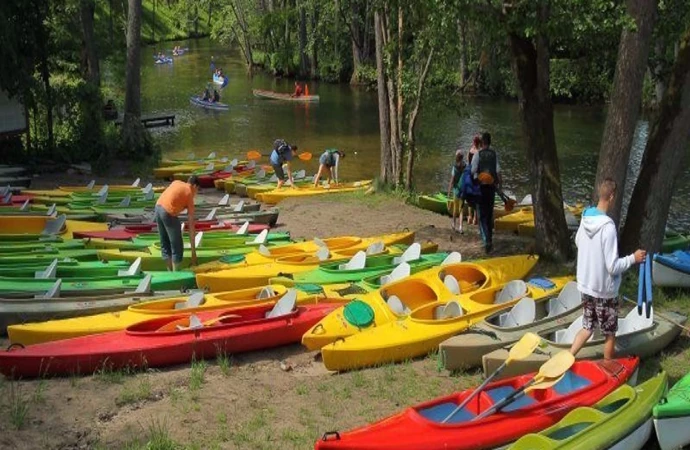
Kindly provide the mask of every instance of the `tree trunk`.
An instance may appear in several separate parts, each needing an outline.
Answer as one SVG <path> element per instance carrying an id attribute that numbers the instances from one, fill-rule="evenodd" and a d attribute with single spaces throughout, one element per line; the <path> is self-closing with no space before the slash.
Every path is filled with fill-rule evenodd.
<path id="1" fill-rule="evenodd" d="M 96 41 L 94 35 L 94 22 L 95 4 L 93 0 L 82 0 L 80 10 L 85 51 L 87 63 L 86 70 L 86 79 L 95 85 L 100 87 L 100 71 L 98 53 L 96 45 Z"/>
<path id="2" fill-rule="evenodd" d="M 378 103 L 380 138 L 381 143 L 380 154 L 380 181 L 385 184 L 391 184 L 393 181 L 392 158 L 390 139 L 390 133 L 391 123 L 388 94 L 386 85 L 385 74 L 384 52 L 385 40 L 381 14 L 378 10 L 374 12 L 375 32 L 375 44 L 376 56 L 377 78 Z"/>
<path id="3" fill-rule="evenodd" d="M 564 215 L 560 173 L 555 139 L 552 102 L 550 96 L 550 76 L 549 43 L 544 35 L 536 35 L 534 43 L 529 39 L 511 32 L 510 41 L 513 69 L 517 77 L 519 110 L 523 131 L 526 141 L 527 154 L 533 185 L 532 193 L 534 201 L 536 248 L 539 255 L 559 260 L 567 259 L 571 253 L 569 235 Z M 545 6 L 539 9 L 540 20 L 546 21 L 548 14 Z"/>
<path id="4" fill-rule="evenodd" d="M 47 51 L 48 39 L 46 27 L 42 27 L 43 42 L 40 46 L 39 65 L 39 70 L 46 97 L 46 115 L 47 139 L 47 148 L 48 154 L 52 155 L 55 147 L 54 132 L 54 106 L 52 88 L 50 82 L 50 75 Z"/>
<path id="5" fill-rule="evenodd" d="M 109 0 L 109 42 L 112 47 L 114 44 L 114 33 L 113 12 L 113 0 Z"/>
<path id="6" fill-rule="evenodd" d="M 311 67 L 311 78 L 315 80 L 318 76 L 318 41 L 314 40 L 312 44 Z M 318 8 L 314 7 L 312 11 L 311 18 L 311 33 L 315 35 L 319 17 L 319 12 Z"/>
<path id="7" fill-rule="evenodd" d="M 351 40 L 352 48 L 353 69 L 352 74 L 349 84 L 356 85 L 361 83 L 361 74 L 362 56 L 360 50 L 356 42 L 353 37 Z"/>
<path id="8" fill-rule="evenodd" d="M 141 93 L 140 54 L 140 47 L 142 4 L 142 0 L 128 0 L 127 43 L 126 84 L 124 114 L 122 128 L 122 141 L 124 153 L 137 153 L 142 146 L 144 139 L 144 131 L 141 122 L 141 108 L 140 97 Z"/>
<path id="9" fill-rule="evenodd" d="M 657 0 L 627 0 L 627 12 L 636 22 L 636 30 L 623 29 L 619 46 L 613 89 L 600 150 L 593 199 L 597 201 L 597 187 L 606 178 L 611 178 L 617 183 L 619 195 L 614 196 L 614 203 L 607 213 L 619 224 L 624 196 L 631 148 L 641 105 L 642 89 L 654 24 L 656 20 Z"/>
<path id="10" fill-rule="evenodd" d="M 415 105 L 411 112 L 408 120 L 407 141 L 407 164 L 405 174 L 405 188 L 410 192 L 413 187 L 413 169 L 416 156 L 416 143 L 415 130 L 418 116 L 422 103 L 422 98 L 424 86 L 431 63 L 433 59 L 434 52 L 432 49 L 428 56 L 425 65 L 419 78 L 415 99 Z"/>
<path id="11" fill-rule="evenodd" d="M 670 205 L 677 179 L 682 174 L 690 140 L 690 27 L 684 34 L 678 55 L 673 67 L 666 91 L 660 106 L 659 115 L 652 127 L 642 160 L 640 173 L 634 188 L 620 245 L 627 252 L 641 247 L 650 252 L 658 252 L 661 248 Z"/>
<path id="12" fill-rule="evenodd" d="M 466 27 L 466 22 L 462 19 L 458 21 L 458 29 L 460 40 L 460 59 L 459 64 L 460 86 L 464 86 L 465 85 L 468 73 L 467 64 L 467 50 Z"/>
<path id="13" fill-rule="evenodd" d="M 403 178 L 403 147 L 402 143 L 404 112 L 403 107 L 404 103 L 403 86 L 403 12 L 402 5 L 398 3 L 397 10 L 398 14 L 397 45 L 397 56 L 396 97 L 396 112 L 395 116 L 397 125 L 394 142 L 395 142 L 394 148 L 395 152 L 394 157 L 394 161 L 396 185 L 401 185 Z"/>
<path id="14" fill-rule="evenodd" d="M 308 57 L 306 53 L 307 39 L 307 24 L 306 11 L 305 7 L 302 2 L 299 6 L 299 43 L 300 65 L 300 75 L 305 78 L 309 73 L 309 61 Z"/>
<path id="15" fill-rule="evenodd" d="M 213 5 L 213 1 L 211 0 L 209 0 L 208 3 L 208 15 L 207 26 L 210 30 L 211 25 L 212 9 Z"/>
<path id="16" fill-rule="evenodd" d="M 664 42 L 662 38 L 658 38 L 655 43 L 654 52 L 658 59 L 657 64 L 651 69 L 654 76 L 653 76 L 655 95 L 655 106 L 660 106 L 665 90 L 665 84 L 663 74 L 663 65 L 661 61 L 661 58 L 665 50 Z"/>

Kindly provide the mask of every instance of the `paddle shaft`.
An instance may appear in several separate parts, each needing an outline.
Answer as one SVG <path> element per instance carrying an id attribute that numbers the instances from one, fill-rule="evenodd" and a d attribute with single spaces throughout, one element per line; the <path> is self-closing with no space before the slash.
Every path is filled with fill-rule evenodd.
<path id="1" fill-rule="evenodd" d="M 646 317 L 649 318 L 651 313 L 652 297 L 652 284 L 651 265 L 651 261 L 652 255 L 646 257 L 644 264 L 645 270 L 645 286 L 646 290 L 645 309 Z"/>
<path id="2" fill-rule="evenodd" d="M 535 376 L 527 383 L 520 388 L 501 400 L 493 406 L 472 419 L 472 421 L 482 419 L 488 416 L 497 412 L 505 406 L 515 400 L 519 397 L 525 394 L 526 389 L 536 383 L 537 378 Z"/>
<path id="3" fill-rule="evenodd" d="M 689 333 L 690 333 L 690 328 L 689 328 L 674 320 L 668 317 L 657 311 L 655 311 L 655 315 L 660 317 L 670 323 L 684 330 Z M 624 296 L 623 295 L 622 299 L 633 304 L 635 304 L 635 302 L 628 298 Z"/>
<path id="4" fill-rule="evenodd" d="M 443 419 L 441 423 L 445 423 L 449 421 L 455 414 L 463 408 L 474 398 L 480 393 L 481 393 L 488 383 L 492 381 L 506 366 L 509 360 L 506 360 L 488 377 L 485 380 L 477 389 L 473 392 L 458 406 L 447 416 Z"/>
<path id="5" fill-rule="evenodd" d="M 641 264 L 639 268 L 638 285 L 638 290 L 637 307 L 638 315 L 642 315 L 642 305 L 644 302 L 645 288 L 644 283 L 645 285 L 645 271 L 644 264 Z"/>

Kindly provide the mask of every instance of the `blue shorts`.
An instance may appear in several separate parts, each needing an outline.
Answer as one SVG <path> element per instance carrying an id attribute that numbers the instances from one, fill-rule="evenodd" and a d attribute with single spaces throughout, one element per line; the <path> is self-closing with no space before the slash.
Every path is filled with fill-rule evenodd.
<path id="1" fill-rule="evenodd" d="M 328 168 L 334 167 L 335 165 L 334 158 L 333 156 L 326 153 L 325 153 L 320 156 L 319 161 L 320 164 L 325 166 Z"/>
<path id="2" fill-rule="evenodd" d="M 157 226 L 160 240 L 161 252 L 163 259 L 171 259 L 175 264 L 179 264 L 183 259 L 184 248 L 181 227 L 181 223 L 178 217 L 170 215 L 161 205 L 155 205 L 155 219 Z"/>

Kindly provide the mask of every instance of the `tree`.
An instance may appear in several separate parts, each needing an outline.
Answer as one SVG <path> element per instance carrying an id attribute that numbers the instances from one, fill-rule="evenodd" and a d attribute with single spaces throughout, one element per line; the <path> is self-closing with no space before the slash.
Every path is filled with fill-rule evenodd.
<path id="1" fill-rule="evenodd" d="M 658 118 L 654 121 L 642 159 L 640 173 L 634 188 L 621 241 L 622 248 L 628 251 L 641 247 L 650 252 L 656 252 L 660 250 L 673 192 L 678 178 L 684 169 L 690 138 L 690 28 L 688 28 L 681 40 L 678 54 L 661 103 Z"/>
<path id="2" fill-rule="evenodd" d="M 642 89 L 657 11 L 657 0 L 627 0 L 627 12 L 634 22 L 634 26 L 624 28 L 621 34 L 612 93 L 600 149 L 593 197 L 596 201 L 596 188 L 604 178 L 612 178 L 620 186 L 619 193 L 614 199 L 614 204 L 608 213 L 617 224 L 620 218 L 625 188 L 631 149 L 642 101 Z"/>
<path id="3" fill-rule="evenodd" d="M 99 59 L 96 41 L 94 34 L 94 23 L 95 5 L 94 0 L 81 0 L 80 5 L 80 15 L 83 32 L 83 40 L 84 52 L 86 56 L 86 63 L 85 78 L 96 86 L 100 86 L 100 70 Z"/>
<path id="4" fill-rule="evenodd" d="M 249 22 L 254 6 L 247 0 L 228 0 L 221 10 L 221 20 L 215 23 L 212 32 L 212 37 L 228 43 L 236 42 L 240 48 L 242 52 L 248 72 L 251 73 L 254 67 L 253 46 L 253 42 L 254 38 L 251 31 Z"/>
<path id="5" fill-rule="evenodd" d="M 128 0 L 127 39 L 126 88 L 124 114 L 122 128 L 122 145 L 125 153 L 137 154 L 144 145 L 145 141 L 145 132 L 141 122 L 141 106 L 140 102 L 141 90 L 140 56 L 141 38 L 141 28 L 142 0 Z"/>

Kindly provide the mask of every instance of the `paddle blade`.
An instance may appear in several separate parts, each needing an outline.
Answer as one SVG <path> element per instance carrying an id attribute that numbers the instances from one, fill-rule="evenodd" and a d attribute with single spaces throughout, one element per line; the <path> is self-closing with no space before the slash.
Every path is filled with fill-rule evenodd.
<path id="1" fill-rule="evenodd" d="M 564 376 L 566 372 L 556 377 L 550 378 L 546 378 L 543 380 L 530 386 L 525 389 L 525 393 L 528 393 L 534 390 L 542 390 L 550 388 L 560 381 Z"/>
<path id="2" fill-rule="evenodd" d="M 310 152 L 303 152 L 298 155 L 299 159 L 304 161 L 308 161 L 312 159 L 312 153 Z"/>
<path id="3" fill-rule="evenodd" d="M 513 361 L 522 360 L 530 356 L 541 342 L 539 336 L 533 333 L 527 333 L 510 349 L 508 358 L 505 363 L 508 364 Z"/>
<path id="4" fill-rule="evenodd" d="M 541 366 L 538 373 L 535 377 L 535 379 L 547 379 L 556 378 L 561 376 L 568 371 L 575 361 L 575 357 L 567 350 L 563 350 L 552 357 Z"/>
<path id="5" fill-rule="evenodd" d="M 247 152 L 247 159 L 250 160 L 257 160 L 261 158 L 262 156 L 263 155 L 259 152 L 255 150 L 251 150 Z"/>

